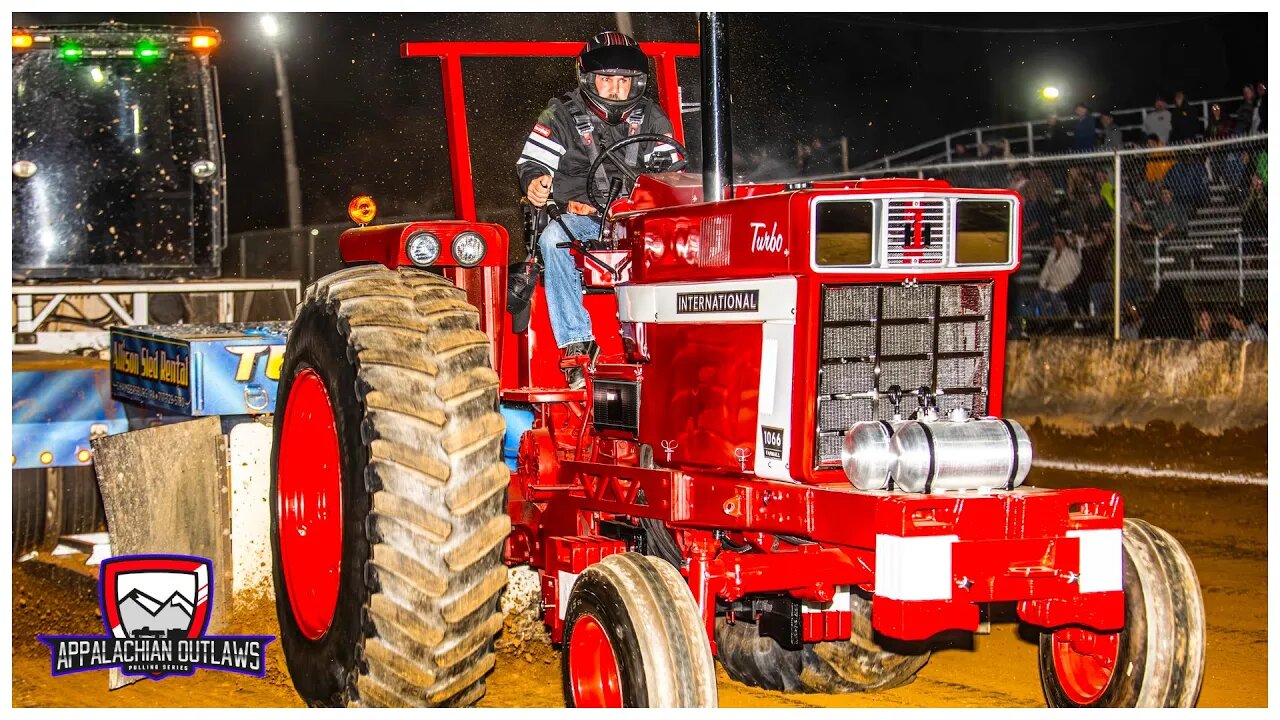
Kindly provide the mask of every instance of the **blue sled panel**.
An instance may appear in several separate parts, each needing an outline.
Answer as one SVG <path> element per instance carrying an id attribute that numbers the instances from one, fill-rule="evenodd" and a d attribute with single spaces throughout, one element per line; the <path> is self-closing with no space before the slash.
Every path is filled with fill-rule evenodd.
<path id="1" fill-rule="evenodd" d="M 113 434 L 129 430 L 129 419 L 121 404 L 111 398 L 108 362 L 92 358 L 50 355 L 43 353 L 15 353 L 13 379 L 13 467 L 19 469 L 89 465 L 92 458 L 79 459 L 79 452 L 90 450 L 89 438 L 96 434 Z M 41 462 L 44 452 L 52 454 L 50 462 Z"/>

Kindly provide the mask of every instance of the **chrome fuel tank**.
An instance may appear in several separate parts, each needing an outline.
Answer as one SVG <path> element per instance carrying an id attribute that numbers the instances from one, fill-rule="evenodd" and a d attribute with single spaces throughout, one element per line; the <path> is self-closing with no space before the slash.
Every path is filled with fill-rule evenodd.
<path id="1" fill-rule="evenodd" d="M 1032 448 L 1029 436 L 1019 423 L 1010 419 L 988 418 L 984 419 L 942 420 L 932 422 L 910 421 L 898 428 L 891 439 L 889 451 L 894 457 L 891 473 L 896 489 L 909 492 L 924 493 L 966 489 L 1011 489 L 1022 484 L 1031 468 Z"/>
<path id="2" fill-rule="evenodd" d="M 887 421 L 875 420 L 855 423 L 844 435 L 841 453 L 841 462 L 847 476 L 855 487 L 861 490 L 883 490 L 888 486 L 895 459 L 890 447 L 895 426 Z M 902 425 L 901 420 L 896 425 Z"/>

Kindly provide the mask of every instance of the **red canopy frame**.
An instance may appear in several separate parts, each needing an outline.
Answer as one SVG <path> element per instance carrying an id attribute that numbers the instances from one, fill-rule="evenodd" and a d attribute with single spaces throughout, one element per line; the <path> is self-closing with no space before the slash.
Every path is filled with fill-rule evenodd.
<path id="1" fill-rule="evenodd" d="M 401 45 L 401 57 L 436 57 L 440 59 L 445 103 L 446 129 L 450 158 L 455 213 L 460 220 L 477 222 L 462 71 L 462 59 L 469 57 L 576 57 L 582 49 L 582 43 L 572 42 L 406 42 Z M 684 138 L 676 59 L 699 56 L 698 43 L 674 43 L 650 42 L 640 44 L 641 49 L 656 65 L 660 105 L 673 122 L 674 138 L 683 144 Z"/>

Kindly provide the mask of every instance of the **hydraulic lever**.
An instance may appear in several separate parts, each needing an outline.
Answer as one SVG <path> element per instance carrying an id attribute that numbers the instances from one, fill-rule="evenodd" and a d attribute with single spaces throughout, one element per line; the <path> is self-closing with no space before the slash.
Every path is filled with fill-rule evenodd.
<path id="1" fill-rule="evenodd" d="M 567 247 L 578 251 L 604 269 L 616 276 L 618 271 L 613 266 L 596 256 L 580 241 L 563 220 L 562 213 L 555 201 L 549 198 L 544 206 L 552 219 L 559 224 L 569 238 L 569 242 L 558 243 L 556 247 Z"/>

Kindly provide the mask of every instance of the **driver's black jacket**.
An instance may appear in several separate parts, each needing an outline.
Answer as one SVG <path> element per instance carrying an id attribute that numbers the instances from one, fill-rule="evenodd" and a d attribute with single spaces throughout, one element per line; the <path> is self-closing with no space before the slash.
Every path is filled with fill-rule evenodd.
<path id="1" fill-rule="evenodd" d="M 571 92 L 551 100 L 536 122 L 525 143 L 516 164 L 521 196 L 535 178 L 550 174 L 553 179 L 553 198 L 563 209 L 569 200 L 588 203 L 586 174 L 599 151 L 629 136 L 642 133 L 672 134 L 672 124 L 659 105 L 645 97 L 618 125 L 610 125 L 588 110 L 582 100 L 579 88 Z M 675 154 L 674 146 L 663 143 L 640 142 L 621 150 L 617 153 L 629 166 L 638 167 L 642 160 L 654 154 L 664 153 Z M 602 200 L 607 196 L 608 180 L 616 176 L 624 181 L 624 193 L 630 191 L 630 184 L 609 160 L 605 160 L 597 177 L 597 196 Z"/>

